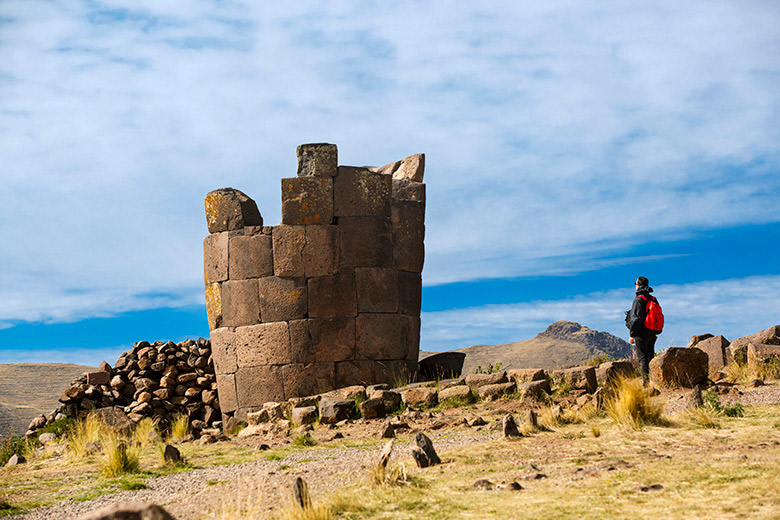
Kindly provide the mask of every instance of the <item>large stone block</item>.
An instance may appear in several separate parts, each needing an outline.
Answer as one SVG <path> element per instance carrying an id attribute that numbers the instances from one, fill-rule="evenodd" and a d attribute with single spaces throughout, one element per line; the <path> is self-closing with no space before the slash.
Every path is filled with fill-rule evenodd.
<path id="1" fill-rule="evenodd" d="M 307 225 L 311 224 L 328 225 L 333 219 L 333 182 L 331 178 L 319 177 L 306 177 L 283 178 L 281 182 L 282 188 L 282 223 L 290 225 Z"/>
<path id="2" fill-rule="evenodd" d="M 231 280 L 237 280 L 263 277 L 273 275 L 273 261 L 272 236 L 257 234 L 248 236 L 234 236 L 229 238 L 229 275 Z"/>
<path id="3" fill-rule="evenodd" d="M 721 335 L 708 338 L 695 343 L 695 347 L 706 353 L 708 357 L 709 369 L 709 374 L 715 374 L 721 371 L 727 363 L 727 349 L 729 345 L 729 341 Z"/>
<path id="4" fill-rule="evenodd" d="M 331 362 L 329 363 L 320 363 L 300 364 L 296 363 L 285 365 L 282 371 L 283 376 L 285 397 L 288 398 L 315 395 L 330 391 L 335 388 L 335 363 Z"/>
<path id="5" fill-rule="evenodd" d="M 424 261 L 424 237 L 425 233 L 424 216 L 424 208 L 422 204 L 414 201 L 403 200 L 394 202 L 392 209 L 392 227 L 395 268 L 416 273 L 422 273 Z"/>
<path id="6" fill-rule="evenodd" d="M 289 328 L 287 322 L 274 322 L 236 328 L 236 346 L 237 362 L 239 368 L 267 365 L 278 365 L 292 362 Z"/>
<path id="7" fill-rule="evenodd" d="M 304 266 L 305 276 L 309 277 L 326 276 L 338 273 L 339 261 L 339 230 L 338 226 L 327 226 L 311 225 L 305 227 L 305 243 L 302 255 Z"/>
<path id="8" fill-rule="evenodd" d="M 409 331 L 409 335 L 407 343 L 405 347 L 407 354 L 405 357 L 406 360 L 410 360 L 416 362 L 419 360 L 419 347 L 420 341 L 421 319 L 417 316 L 405 316 L 408 323 Z"/>
<path id="9" fill-rule="evenodd" d="M 228 328 L 218 328 L 210 333 L 212 357 L 216 374 L 230 374 L 235 373 L 237 369 L 236 346 L 237 341 L 235 330 Z"/>
<path id="10" fill-rule="evenodd" d="M 409 352 L 409 345 L 411 333 L 409 320 L 406 316 L 395 314 L 361 314 L 357 316 L 356 337 L 356 359 L 384 360 L 403 359 L 407 357 Z"/>
<path id="11" fill-rule="evenodd" d="M 483 386 L 504 383 L 508 382 L 507 373 L 505 370 L 490 374 L 475 374 L 477 373 L 466 375 L 465 382 L 473 391 Z"/>
<path id="12" fill-rule="evenodd" d="M 310 144 L 303 144 L 297 147 L 298 169 L 296 174 L 300 177 L 334 177 L 337 173 L 338 154 L 336 145 L 327 143 L 312 143 Z"/>
<path id="13" fill-rule="evenodd" d="M 214 283 L 205 285 L 205 296 L 207 312 L 207 317 L 210 329 L 213 330 L 222 326 L 223 317 L 222 312 L 221 283 Z"/>
<path id="14" fill-rule="evenodd" d="M 281 278 L 273 276 L 258 279 L 258 289 L 260 308 L 260 317 L 263 322 L 274 322 L 287 321 L 305 318 L 308 310 L 307 301 L 307 286 L 305 278 Z"/>
<path id="15" fill-rule="evenodd" d="M 222 326 L 235 327 L 255 324 L 260 322 L 260 311 L 258 295 L 258 285 L 256 280 L 231 280 L 223 283 L 221 288 L 222 310 Z"/>
<path id="16" fill-rule="evenodd" d="M 222 188 L 211 192 L 207 194 L 204 201 L 207 224 L 209 233 L 213 233 L 241 229 L 246 226 L 263 226 L 262 218 L 255 202 L 241 191 L 231 188 Z"/>
<path id="17" fill-rule="evenodd" d="M 512 369 L 507 371 L 507 375 L 509 379 L 518 383 L 523 383 L 532 381 L 545 380 L 547 379 L 547 372 L 543 369 L 528 368 L 526 369 Z"/>
<path id="18" fill-rule="evenodd" d="M 290 321 L 290 332 L 293 363 L 317 363 L 350 360 L 355 358 L 355 318 L 311 318 L 307 320 Z"/>
<path id="19" fill-rule="evenodd" d="M 355 272 L 359 313 L 396 313 L 399 309 L 399 272 L 392 268 L 357 268 Z"/>
<path id="20" fill-rule="evenodd" d="M 780 325 L 776 325 L 751 335 L 737 338 L 730 342 L 727 353 L 729 358 L 729 362 L 735 362 L 741 365 L 747 363 L 747 349 L 749 343 L 770 344 L 780 345 Z"/>
<path id="21" fill-rule="evenodd" d="M 596 370 L 596 375 L 597 383 L 602 386 L 614 384 L 622 378 L 630 378 L 634 376 L 636 371 L 632 362 L 630 361 L 613 361 L 600 364 Z"/>
<path id="22" fill-rule="evenodd" d="M 276 366 L 258 366 L 254 367 L 239 368 L 235 376 L 238 407 L 243 409 L 260 406 L 267 402 L 279 402 L 285 400 L 282 371 L 282 367 Z M 220 393 L 220 403 L 222 402 Z"/>
<path id="23" fill-rule="evenodd" d="M 747 364 L 749 369 L 755 373 L 761 373 L 767 364 L 777 366 L 780 362 L 780 345 L 753 343 L 749 343 L 747 351 Z"/>
<path id="24" fill-rule="evenodd" d="M 695 347 L 670 347 L 651 360 L 649 366 L 651 379 L 657 386 L 672 387 L 678 386 L 693 387 L 706 381 L 708 376 L 708 357 L 706 353 Z"/>
<path id="25" fill-rule="evenodd" d="M 553 371 L 551 375 L 554 381 L 558 383 L 564 383 L 571 389 L 583 389 L 591 393 L 595 392 L 597 388 L 597 380 L 595 367 L 589 366 L 580 366 L 567 369 Z"/>
<path id="26" fill-rule="evenodd" d="M 305 270 L 303 256 L 303 252 L 306 241 L 305 227 L 301 226 L 295 226 L 279 225 L 274 227 L 272 236 L 273 242 L 273 253 L 274 273 L 276 276 L 291 277 L 301 277 L 305 276 Z"/>
<path id="27" fill-rule="evenodd" d="M 229 233 L 224 232 L 210 235 L 204 238 L 203 242 L 204 258 L 204 282 L 207 284 L 224 281 L 228 279 L 228 268 L 229 264 L 228 255 L 228 245 Z"/>
<path id="28" fill-rule="evenodd" d="M 402 271 L 398 271 L 399 289 L 399 307 L 398 312 L 412 316 L 419 316 L 421 311 L 422 283 L 421 274 L 417 273 Z"/>
<path id="29" fill-rule="evenodd" d="M 397 200 L 412 200 L 422 203 L 424 209 L 426 200 L 426 191 L 425 184 L 420 182 L 413 182 L 393 179 L 392 184 L 392 199 Z"/>
<path id="30" fill-rule="evenodd" d="M 363 360 L 353 360 L 349 361 L 335 362 L 335 387 L 340 388 L 355 385 L 367 385 L 385 381 L 376 381 L 376 373 L 377 363 L 373 361 Z"/>
<path id="31" fill-rule="evenodd" d="M 227 413 L 233 412 L 238 408 L 238 404 L 236 392 L 236 383 L 235 374 L 217 374 L 216 378 L 219 401 L 221 411 Z"/>
<path id="32" fill-rule="evenodd" d="M 387 218 L 364 217 L 345 217 L 339 219 L 340 235 L 339 239 L 340 245 L 340 265 L 342 269 L 353 267 L 393 267 L 393 235 L 390 223 Z"/>
<path id="33" fill-rule="evenodd" d="M 367 168 L 340 166 L 338 170 L 338 174 L 334 180 L 334 213 L 336 217 L 357 216 L 364 216 L 385 217 L 389 216 L 392 184 L 392 180 L 389 176 L 372 172 Z"/>
<path id="34" fill-rule="evenodd" d="M 352 271 L 335 275 L 310 278 L 308 280 L 308 293 L 309 317 L 355 317 L 357 313 L 357 294 L 354 274 Z"/>

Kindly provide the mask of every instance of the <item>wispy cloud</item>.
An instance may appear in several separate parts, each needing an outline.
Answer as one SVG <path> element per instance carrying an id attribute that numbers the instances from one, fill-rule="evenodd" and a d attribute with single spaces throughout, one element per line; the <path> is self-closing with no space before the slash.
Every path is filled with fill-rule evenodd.
<path id="1" fill-rule="evenodd" d="M 627 338 L 623 312 L 629 308 L 633 299 L 633 292 L 627 289 L 593 293 L 555 301 L 537 301 L 517 304 L 493 305 L 435 312 L 423 313 L 421 349 L 446 350 L 461 348 L 475 344 L 500 344 L 531 338 L 555 321 L 566 320 L 578 322 L 593 329 L 606 331 L 619 337 Z M 729 339 L 751 334 L 780 323 L 780 276 L 764 276 L 739 279 L 678 285 L 663 285 L 656 287 L 654 292 L 662 306 L 666 320 L 665 329 L 658 341 L 658 347 L 687 345 L 690 336 L 703 333 L 722 334 Z"/>
<path id="2" fill-rule="evenodd" d="M 159 292 L 177 295 L 187 304 L 201 283 L 202 196 L 213 188 L 231 185 L 256 198 L 268 224 L 277 223 L 280 213 L 279 177 L 295 175 L 295 145 L 304 142 L 336 142 L 344 164 L 385 163 L 418 151 L 427 152 L 428 197 L 425 283 L 576 271 L 595 267 L 624 247 L 688 229 L 778 221 L 780 111 L 779 6 L 773 3 L 715 2 L 702 6 L 669 1 L 641 7 L 615 2 L 592 7 L 578 2 L 508 2 L 489 5 L 300 3 L 280 9 L 267 3 L 215 2 L 47 2 L 7 0 L 0 5 L 0 136 L 4 151 L 0 205 L 0 303 L 0 319 L 64 319 L 159 303 L 142 295 Z M 85 291 L 77 299 L 68 296 L 74 287 Z"/>

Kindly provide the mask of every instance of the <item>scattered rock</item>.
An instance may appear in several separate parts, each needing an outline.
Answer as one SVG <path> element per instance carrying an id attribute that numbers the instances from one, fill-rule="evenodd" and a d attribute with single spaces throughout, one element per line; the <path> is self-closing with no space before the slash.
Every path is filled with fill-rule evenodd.
<path id="1" fill-rule="evenodd" d="M 324 424 L 335 424 L 341 421 L 352 418 L 355 412 L 355 404 L 354 400 L 340 399 L 327 399 L 323 398 L 319 404 L 320 422 Z"/>
<path id="2" fill-rule="evenodd" d="M 438 396 L 439 401 L 444 401 L 448 399 L 457 399 L 469 403 L 473 403 L 475 399 L 470 387 L 466 385 L 460 385 L 458 386 L 453 386 L 439 391 Z"/>
<path id="3" fill-rule="evenodd" d="M 483 386 L 508 382 L 506 370 L 491 374 L 470 374 L 465 377 L 465 382 L 472 390 L 477 389 Z"/>
<path id="4" fill-rule="evenodd" d="M 482 417 L 476 416 L 477 417 L 472 417 L 467 420 L 467 425 L 471 427 L 476 427 L 486 425 L 487 423 Z"/>
<path id="5" fill-rule="evenodd" d="M 381 438 L 394 438 L 395 436 L 395 426 L 391 423 L 388 422 L 383 428 L 381 434 Z"/>
<path id="6" fill-rule="evenodd" d="M 480 479 L 476 481 L 475 481 L 472 487 L 476 489 L 485 490 L 490 490 L 494 489 L 494 484 L 488 480 L 484 479 Z"/>
<path id="7" fill-rule="evenodd" d="M 386 413 L 384 399 L 382 395 L 370 398 L 360 403 L 359 408 L 362 416 L 366 419 L 375 419 L 384 417 Z M 384 390 L 381 394 L 385 394 Z"/>
<path id="8" fill-rule="evenodd" d="M 505 485 L 503 485 L 497 486 L 497 489 L 507 491 L 518 491 L 523 489 L 523 488 L 519 483 L 515 482 L 512 482 Z"/>
<path id="9" fill-rule="evenodd" d="M 419 467 L 427 467 L 433 465 L 440 464 L 441 460 L 436 452 L 432 442 L 426 435 L 421 432 L 418 432 L 415 437 L 415 442 L 427 461 L 427 465 L 420 465 L 417 455 L 415 458 Z"/>
<path id="10" fill-rule="evenodd" d="M 755 379 L 744 386 L 747 388 L 753 388 L 761 386 L 764 386 L 764 381 L 760 379 Z"/>
<path id="11" fill-rule="evenodd" d="M 309 424 L 316 422 L 317 418 L 317 408 L 314 406 L 307 406 L 305 407 L 301 407 L 293 408 L 291 414 L 292 422 L 300 425 Z"/>
<path id="12" fill-rule="evenodd" d="M 656 491 L 663 489 L 663 485 L 659 484 L 655 484 L 648 486 L 644 485 L 640 485 L 637 489 L 641 492 Z"/>
<path id="13" fill-rule="evenodd" d="M 704 403 L 701 389 L 701 385 L 696 385 L 688 395 L 684 406 L 686 410 L 690 410 L 695 409 L 701 407 Z"/>
<path id="14" fill-rule="evenodd" d="M 600 364 L 595 372 L 598 385 L 604 386 L 613 384 L 622 377 L 627 378 L 633 377 L 635 372 L 633 364 L 629 361 L 613 361 Z"/>
<path id="15" fill-rule="evenodd" d="M 6 467 L 11 467 L 19 465 L 25 463 L 26 461 L 25 457 L 21 455 L 17 454 L 13 454 L 8 460 L 5 466 Z"/>
<path id="16" fill-rule="evenodd" d="M 501 383 L 479 386 L 478 391 L 481 398 L 489 401 L 494 400 L 502 396 L 513 393 L 516 389 L 515 382 L 509 382 L 505 383 Z"/>
<path id="17" fill-rule="evenodd" d="M 46 432 L 48 433 L 43 433 L 38 436 L 38 440 L 42 445 L 46 446 L 50 444 L 56 440 L 56 435 L 53 433 Z"/>
<path id="18" fill-rule="evenodd" d="M 394 444 L 394 440 L 391 440 L 386 443 L 380 454 L 379 465 L 383 467 L 387 467 L 387 465 L 391 456 Z"/>
<path id="19" fill-rule="evenodd" d="M 164 462 L 173 464 L 180 463 L 182 459 L 180 452 L 177 448 L 169 444 L 166 444 L 163 453 Z"/>
<path id="20" fill-rule="evenodd" d="M 408 406 L 413 407 L 432 407 L 436 405 L 438 401 L 437 392 L 435 389 L 427 387 L 419 387 L 403 391 L 401 394 L 403 402 Z"/>
<path id="21" fill-rule="evenodd" d="M 527 423 L 533 428 L 538 428 L 538 418 L 537 414 L 533 409 L 529 409 L 527 415 Z"/>
<path id="22" fill-rule="evenodd" d="M 520 397 L 524 399 L 535 400 L 544 400 L 550 391 L 549 382 L 546 380 L 539 380 L 517 384 L 517 391 Z"/>
<path id="23" fill-rule="evenodd" d="M 517 422 L 512 414 L 506 414 L 503 418 L 501 422 L 502 429 L 504 437 L 520 437 L 523 435 L 519 432 Z"/>
<path id="24" fill-rule="evenodd" d="M 552 372 L 552 377 L 555 382 L 566 384 L 570 389 L 575 390 L 581 389 L 591 393 L 595 392 L 597 387 L 596 371 L 594 367 L 586 366 L 580 366 L 562 370 L 556 370 Z"/>

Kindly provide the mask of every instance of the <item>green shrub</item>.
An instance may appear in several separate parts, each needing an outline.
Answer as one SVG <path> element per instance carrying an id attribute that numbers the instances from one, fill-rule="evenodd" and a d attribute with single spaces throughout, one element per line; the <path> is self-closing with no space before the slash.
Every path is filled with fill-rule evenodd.
<path id="1" fill-rule="evenodd" d="M 711 390 L 707 390 L 702 393 L 702 395 L 704 402 L 704 406 L 707 407 L 717 414 L 724 415 L 728 417 L 742 417 L 744 414 L 744 406 L 737 402 L 729 403 L 723 405 L 720 401 L 719 396 Z"/>
<path id="2" fill-rule="evenodd" d="M 298 446 L 313 446 L 317 444 L 317 441 L 307 432 L 297 436 L 293 440 L 293 445 Z"/>

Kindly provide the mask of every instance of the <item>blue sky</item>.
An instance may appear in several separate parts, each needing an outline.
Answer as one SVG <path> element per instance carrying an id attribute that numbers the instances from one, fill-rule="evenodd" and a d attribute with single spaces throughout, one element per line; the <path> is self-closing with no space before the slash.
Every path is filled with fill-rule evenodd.
<path id="1" fill-rule="evenodd" d="M 280 178 L 296 174 L 295 145 L 307 142 L 337 142 L 341 164 L 384 164 L 418 152 L 426 152 L 427 207 L 422 349 L 437 350 L 526 339 L 560 318 L 625 337 L 622 311 L 629 306 L 636 275 L 649 277 L 669 321 L 659 345 L 684 345 L 690 335 L 709 331 L 733 338 L 780 323 L 780 47 L 780 3 L 744 1 L 680 2 L 493 2 L 479 6 L 454 3 L 299 2 L 283 8 L 256 2 L 48 2 L 6 0 L 0 4 L 0 315 L 0 361 L 110 362 L 137 339 L 180 339 L 207 334 L 202 287 L 203 195 L 217 187 L 236 186 L 256 200 L 267 224 L 280 222 Z"/>

